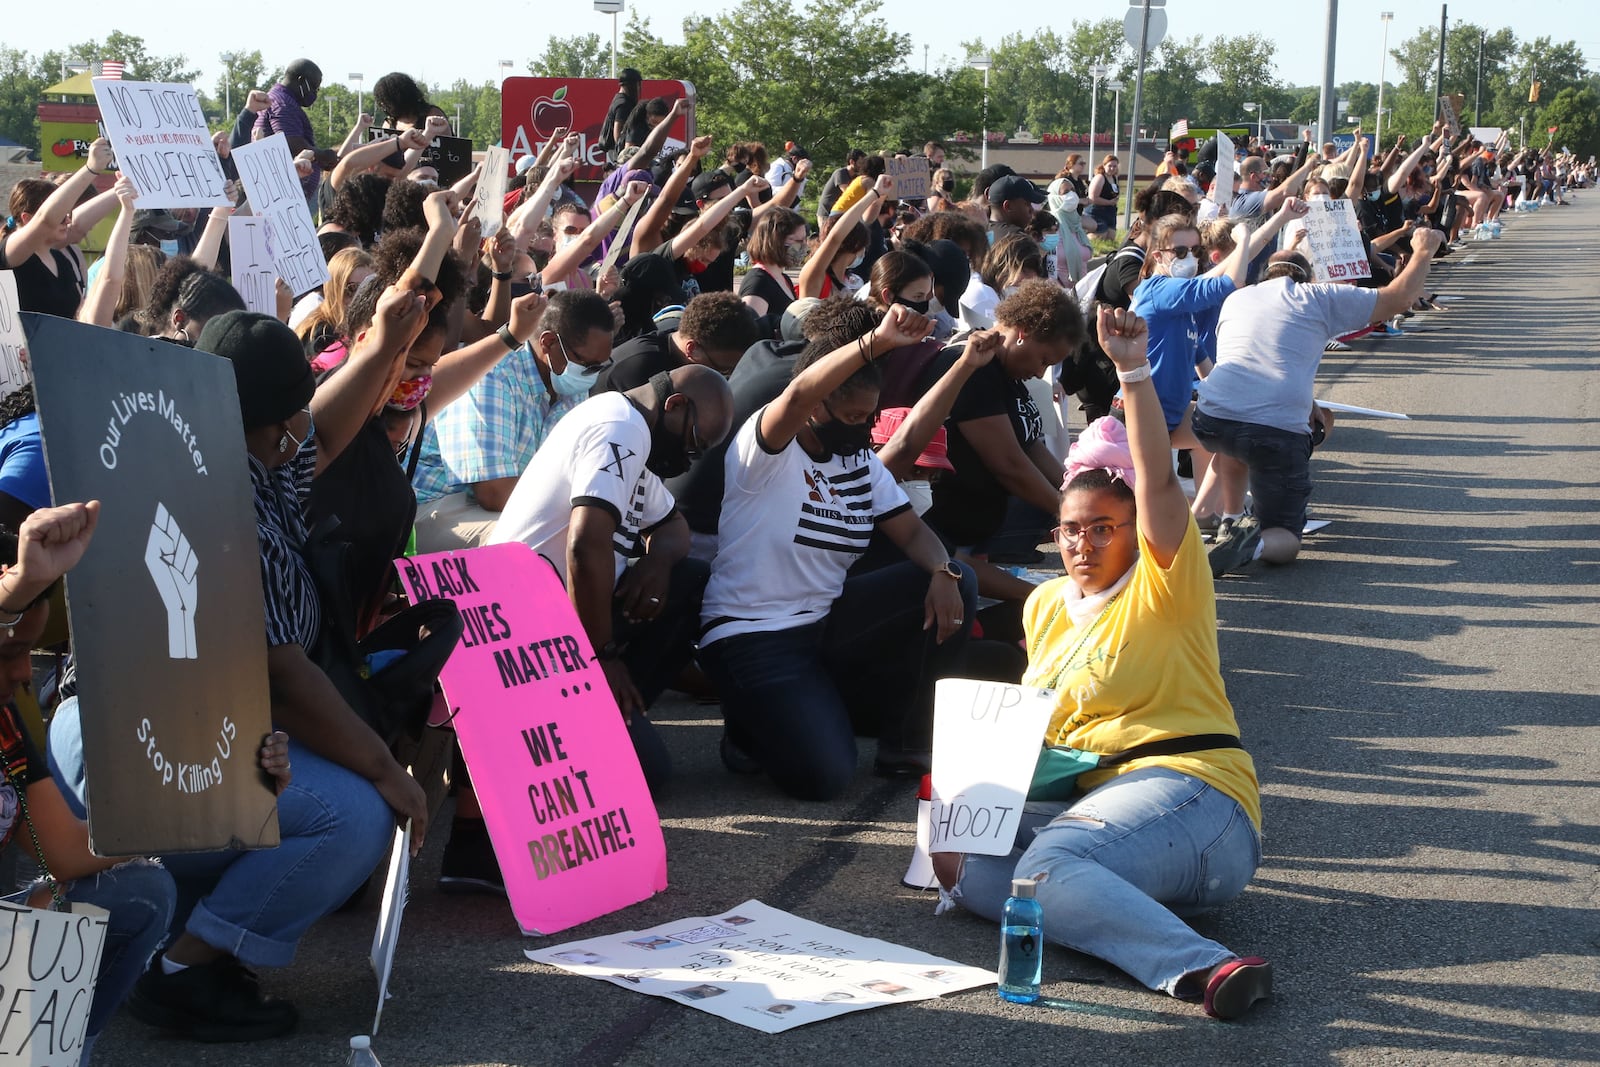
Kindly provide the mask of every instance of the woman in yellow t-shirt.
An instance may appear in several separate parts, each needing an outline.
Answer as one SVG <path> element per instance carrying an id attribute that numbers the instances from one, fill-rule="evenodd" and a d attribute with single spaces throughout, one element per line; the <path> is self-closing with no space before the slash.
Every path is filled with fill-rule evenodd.
<path id="1" fill-rule="evenodd" d="M 1214 591 L 1205 551 L 1172 467 L 1165 418 L 1148 370 L 1145 324 L 1130 312 L 1102 307 L 1098 324 L 1100 343 L 1119 370 L 1128 428 L 1108 419 L 1092 424 L 1069 455 L 1056 536 L 1067 576 L 1040 586 L 1024 608 L 1030 662 L 1022 684 L 1055 690 L 1057 705 L 1045 737 L 1048 744 L 1114 755 L 1151 742 L 1222 735 L 1215 743 L 1237 746 L 1238 729 L 1220 676 Z M 1271 965 L 1257 957 L 1242 957 L 1193 930 L 1181 919 L 1236 898 L 1252 877 L 1260 859 L 1258 786 L 1252 761 L 1242 747 L 1201 747 L 1192 740 L 1181 754 L 1139 757 L 1079 777 L 1084 794 L 1070 802 L 1032 802 L 1027 807 L 1017 849 L 1008 857 L 936 855 L 936 867 L 950 897 L 977 914 L 997 920 L 1013 876 L 1037 879 L 1046 939 L 1106 960 L 1153 989 L 1200 1000 L 1209 1015 L 1234 1019 L 1271 992 Z"/>

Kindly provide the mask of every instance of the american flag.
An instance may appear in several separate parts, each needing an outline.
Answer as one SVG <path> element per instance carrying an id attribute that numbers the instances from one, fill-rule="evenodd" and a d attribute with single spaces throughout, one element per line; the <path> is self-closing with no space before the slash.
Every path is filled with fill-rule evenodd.
<path id="1" fill-rule="evenodd" d="M 1180 119 L 1172 125 L 1169 135 L 1169 140 L 1176 140 L 1187 136 L 1189 128 L 1187 119 Z"/>
<path id="2" fill-rule="evenodd" d="M 122 79 L 126 64 L 120 61 L 101 61 L 98 77 L 113 79 Z"/>

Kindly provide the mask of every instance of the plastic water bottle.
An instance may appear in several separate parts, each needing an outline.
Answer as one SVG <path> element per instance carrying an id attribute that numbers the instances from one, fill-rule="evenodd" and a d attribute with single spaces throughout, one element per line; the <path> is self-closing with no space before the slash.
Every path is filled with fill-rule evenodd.
<path id="1" fill-rule="evenodd" d="M 1034 1003 L 1041 995 L 1043 938 L 1041 906 L 1035 898 L 1036 884 L 1034 879 L 1017 878 L 1012 881 L 1012 894 L 1003 907 L 1001 919 L 1001 945 L 998 974 L 998 990 L 1000 998 L 1013 1003 Z"/>
<path id="2" fill-rule="evenodd" d="M 379 1060 L 371 1049 L 371 1040 L 369 1036 L 362 1035 L 351 1038 L 349 1044 L 351 1050 L 347 1063 L 349 1067 L 381 1067 Z"/>

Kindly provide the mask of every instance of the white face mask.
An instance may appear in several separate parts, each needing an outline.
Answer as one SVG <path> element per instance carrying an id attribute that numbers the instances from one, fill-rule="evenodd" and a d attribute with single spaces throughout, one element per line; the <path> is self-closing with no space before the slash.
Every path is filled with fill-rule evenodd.
<path id="1" fill-rule="evenodd" d="M 925 479 L 917 479 L 901 482 L 900 486 L 907 496 L 914 512 L 919 517 L 925 515 L 933 505 L 933 492 L 930 482 Z"/>
<path id="2" fill-rule="evenodd" d="M 1191 254 L 1183 259 L 1171 261 L 1168 267 L 1168 271 L 1171 277 L 1188 279 L 1196 277 L 1199 271 L 1199 264 L 1197 255 Z"/>

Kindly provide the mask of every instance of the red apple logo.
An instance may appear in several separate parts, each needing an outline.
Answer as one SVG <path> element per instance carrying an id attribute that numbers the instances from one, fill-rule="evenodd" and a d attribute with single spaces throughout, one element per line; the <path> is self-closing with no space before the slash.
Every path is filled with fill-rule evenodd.
<path id="1" fill-rule="evenodd" d="M 547 138 L 563 127 L 570 131 L 573 124 L 573 111 L 570 104 L 566 102 L 567 87 L 563 86 L 550 97 L 540 97 L 534 101 L 531 111 L 532 125 L 537 135 Z"/>

